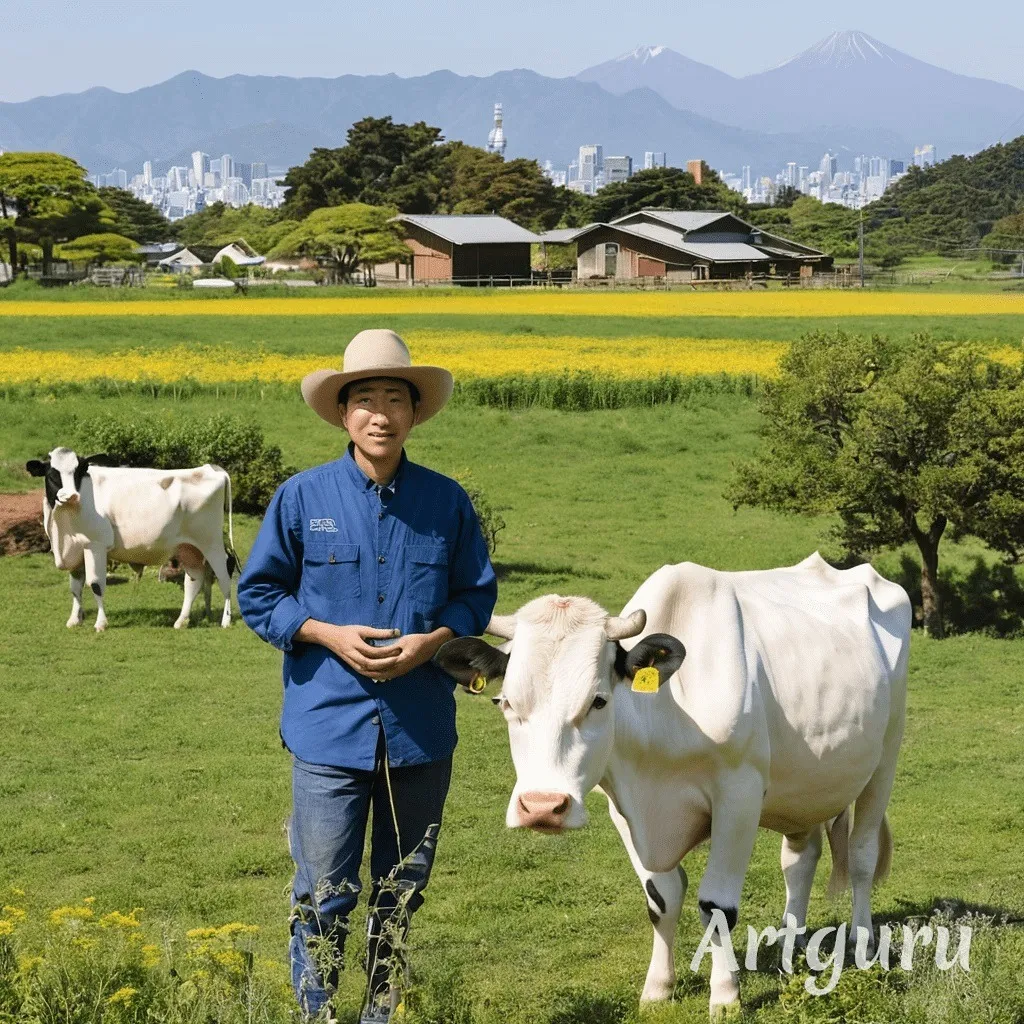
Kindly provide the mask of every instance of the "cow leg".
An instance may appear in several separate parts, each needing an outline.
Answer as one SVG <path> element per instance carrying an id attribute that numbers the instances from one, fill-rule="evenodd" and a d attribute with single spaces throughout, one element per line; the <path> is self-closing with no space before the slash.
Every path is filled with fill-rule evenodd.
<path id="1" fill-rule="evenodd" d="M 211 549 L 203 552 L 206 559 L 216 576 L 219 587 L 224 597 L 225 602 L 220 625 L 225 628 L 229 627 L 231 623 L 231 578 L 227 569 L 227 557 L 222 545 L 217 550 Z"/>
<path id="2" fill-rule="evenodd" d="M 757 771 L 741 770 L 723 778 L 713 801 L 710 843 L 707 866 L 701 882 L 698 898 L 702 927 L 706 930 L 713 921 L 713 911 L 720 910 L 730 931 L 735 927 L 743 883 L 757 834 L 764 788 L 762 776 Z M 739 1001 L 738 972 L 731 967 L 735 962 L 724 945 L 718 929 L 713 933 L 711 949 L 712 957 L 710 1007 L 712 1015 Z"/>
<path id="3" fill-rule="evenodd" d="M 89 546 L 84 549 L 84 566 L 85 578 L 96 599 L 98 609 L 95 627 L 96 632 L 104 631 L 108 624 L 104 606 L 104 598 L 106 582 L 107 557 L 105 548 Z"/>
<path id="4" fill-rule="evenodd" d="M 820 825 L 804 833 L 785 835 L 782 842 L 781 865 L 785 880 L 787 897 L 783 920 L 783 926 L 793 917 L 798 928 L 804 926 L 815 873 L 822 849 L 822 831 Z M 796 940 L 798 945 L 806 945 L 806 936 L 800 935 Z"/>
<path id="5" fill-rule="evenodd" d="M 674 958 L 674 944 L 678 923 L 687 886 L 687 876 L 682 866 L 670 872 L 656 873 L 645 870 L 639 860 L 629 829 L 628 822 L 609 798 L 609 814 L 620 836 L 643 888 L 647 909 L 654 931 L 652 955 L 640 1001 L 645 1003 L 670 1000 L 674 992 L 676 977 Z"/>
<path id="6" fill-rule="evenodd" d="M 173 625 L 176 630 L 188 626 L 192 606 L 201 589 L 203 588 L 204 574 L 201 568 L 197 577 L 192 575 L 195 570 L 186 570 L 183 576 L 183 605 L 178 618 Z"/>
<path id="7" fill-rule="evenodd" d="M 80 566 L 69 574 L 69 578 L 72 597 L 72 607 L 70 616 L 66 624 L 69 629 L 82 624 L 84 617 L 84 610 L 81 603 L 85 578 L 85 571 L 84 566 Z"/>
<path id="8" fill-rule="evenodd" d="M 214 576 L 208 565 L 204 565 L 204 569 L 202 579 L 202 589 L 204 600 L 204 611 L 205 619 L 209 620 L 211 616 L 212 587 Z"/>
<path id="9" fill-rule="evenodd" d="M 854 947 L 861 928 L 868 933 L 867 956 L 873 956 L 875 945 L 871 909 L 871 892 L 873 885 L 887 874 L 892 854 L 892 837 L 885 814 L 892 788 L 899 742 L 899 736 L 895 742 L 896 750 L 889 757 L 887 751 L 875 773 L 855 802 L 854 820 L 849 839 L 849 872 L 853 901 L 852 925 L 849 938 L 850 945 Z"/>

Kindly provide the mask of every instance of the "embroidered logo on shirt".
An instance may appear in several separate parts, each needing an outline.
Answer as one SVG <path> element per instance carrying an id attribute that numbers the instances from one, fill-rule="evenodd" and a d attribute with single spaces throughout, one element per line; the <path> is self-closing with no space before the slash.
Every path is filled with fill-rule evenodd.
<path id="1" fill-rule="evenodd" d="M 314 518 L 310 519 L 309 528 L 311 532 L 326 532 L 335 533 L 338 531 L 334 518 Z"/>

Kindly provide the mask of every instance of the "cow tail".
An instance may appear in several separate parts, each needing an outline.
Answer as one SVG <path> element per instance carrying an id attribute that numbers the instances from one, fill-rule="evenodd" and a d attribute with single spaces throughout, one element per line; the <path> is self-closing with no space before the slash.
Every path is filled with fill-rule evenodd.
<path id="1" fill-rule="evenodd" d="M 893 841 L 891 829 L 886 815 L 884 815 L 879 829 L 879 851 L 873 880 L 873 884 L 877 884 L 884 880 L 890 872 L 893 853 Z"/>
<path id="2" fill-rule="evenodd" d="M 832 869 L 828 884 L 827 892 L 828 898 L 835 898 L 841 895 L 849 885 L 849 850 L 850 816 L 849 807 L 843 811 L 826 826 L 826 830 L 832 859 Z"/>
<path id="3" fill-rule="evenodd" d="M 228 559 L 228 569 L 229 577 L 233 576 L 240 563 L 235 550 L 233 541 L 232 488 L 230 475 L 224 468 L 217 466 L 224 474 L 226 482 L 226 495 L 228 522 L 228 545 L 227 549 Z"/>

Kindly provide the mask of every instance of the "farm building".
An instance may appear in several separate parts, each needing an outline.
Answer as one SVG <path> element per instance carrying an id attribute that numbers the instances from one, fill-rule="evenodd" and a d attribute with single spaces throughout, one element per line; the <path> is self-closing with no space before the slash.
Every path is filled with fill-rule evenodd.
<path id="1" fill-rule="evenodd" d="M 497 215 L 420 215 L 402 214 L 394 219 L 402 224 L 405 241 L 412 251 L 411 264 L 411 277 L 414 282 L 443 281 L 477 283 L 482 279 L 527 280 L 531 278 L 531 244 L 540 242 L 540 237 L 511 221 Z M 384 268 L 378 268 L 377 276 L 382 278 Z M 404 279 L 396 267 L 395 276 Z"/>
<path id="2" fill-rule="evenodd" d="M 211 266 L 228 257 L 239 267 L 248 267 L 262 265 L 266 258 L 256 253 L 243 238 L 223 246 L 192 245 L 182 248 L 168 256 L 157 261 L 156 265 L 161 268 L 178 272 L 191 272 L 205 266 Z"/>
<path id="3" fill-rule="evenodd" d="M 591 224 L 572 232 L 559 230 L 540 237 L 547 244 L 577 243 L 577 279 L 657 277 L 683 281 L 740 278 L 749 275 L 804 275 L 832 268 L 832 257 L 815 249 L 768 233 L 727 212 L 674 211 L 647 209 L 604 223 Z"/>

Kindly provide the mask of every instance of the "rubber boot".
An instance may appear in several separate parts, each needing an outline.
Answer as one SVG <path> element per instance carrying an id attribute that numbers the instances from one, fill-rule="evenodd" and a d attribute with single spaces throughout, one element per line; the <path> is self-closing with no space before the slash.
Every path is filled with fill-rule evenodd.
<path id="1" fill-rule="evenodd" d="M 367 975 L 367 987 L 359 1024 L 384 1024 L 398 1020 L 401 1015 L 402 994 L 407 978 L 407 968 L 402 949 L 394 946 L 404 947 L 409 924 L 383 919 L 375 913 L 371 913 L 368 918 L 366 971 Z"/>

